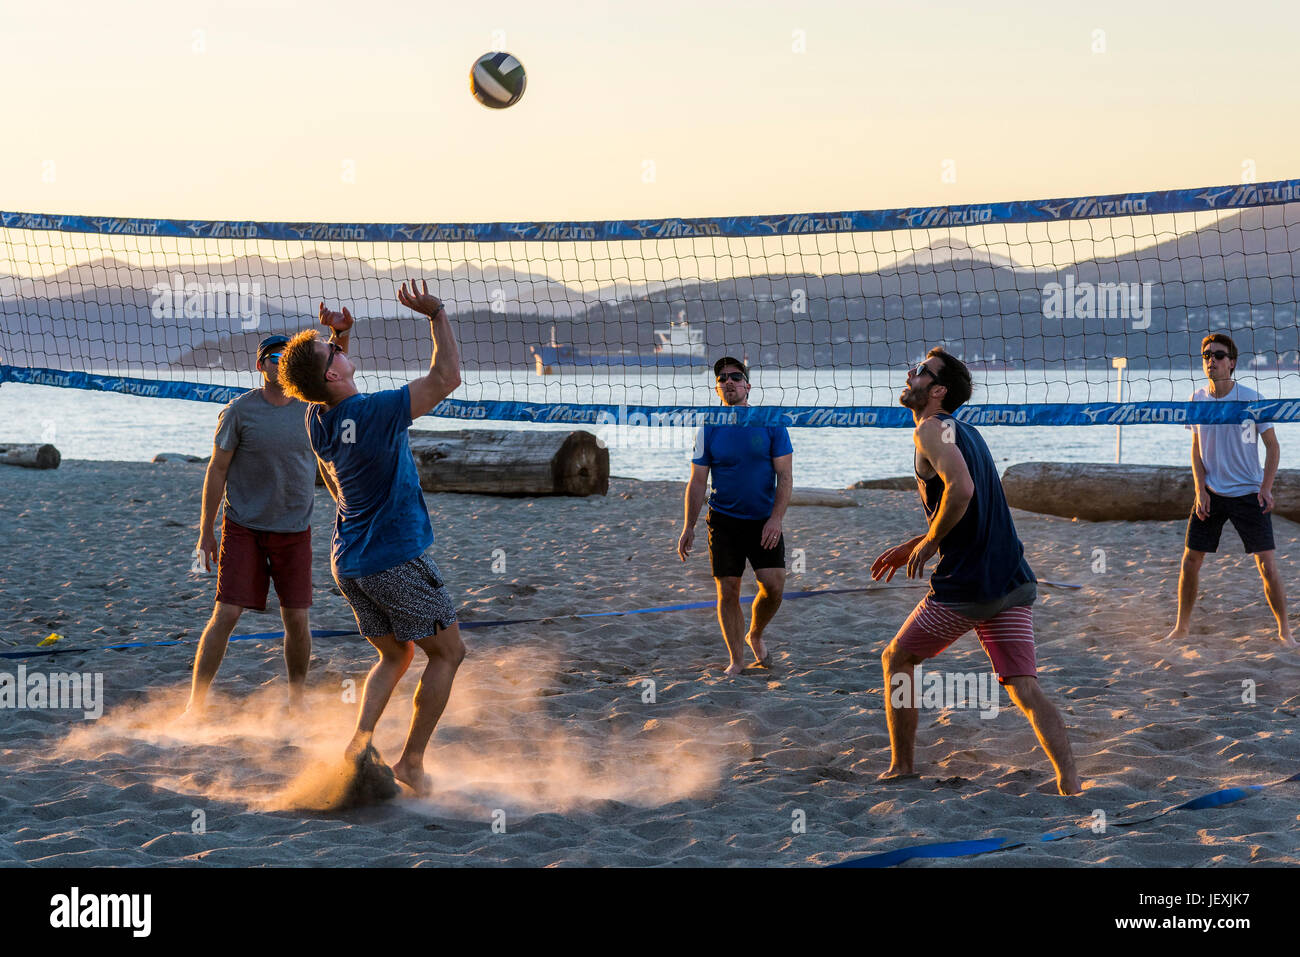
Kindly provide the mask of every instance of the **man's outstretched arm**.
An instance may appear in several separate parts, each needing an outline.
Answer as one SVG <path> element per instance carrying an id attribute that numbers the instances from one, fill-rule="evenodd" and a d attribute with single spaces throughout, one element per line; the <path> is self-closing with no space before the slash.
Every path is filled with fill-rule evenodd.
<path id="1" fill-rule="evenodd" d="M 412 419 L 416 419 L 432 410 L 461 384 L 459 348 L 442 302 L 428 292 L 427 281 L 421 281 L 422 291 L 417 293 L 413 281 L 409 293 L 405 282 L 398 293 L 398 302 L 430 318 L 433 347 L 429 372 L 424 376 L 411 382 L 409 387 Z"/>

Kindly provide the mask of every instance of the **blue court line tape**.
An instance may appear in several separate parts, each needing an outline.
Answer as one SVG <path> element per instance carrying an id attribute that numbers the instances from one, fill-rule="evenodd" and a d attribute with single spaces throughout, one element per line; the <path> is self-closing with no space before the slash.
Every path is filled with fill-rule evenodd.
<path id="1" fill-rule="evenodd" d="M 1048 831 L 1032 841 L 1028 839 L 994 838 L 913 845 L 848 860 L 827 866 L 831 868 L 882 868 L 895 866 L 914 859 L 952 858 L 977 855 L 1025 847 L 1032 843 L 1047 843 L 1081 835 L 1096 837 L 1089 827 L 1072 826 Z M 1108 828 L 1124 828 L 1150 822 L 1177 811 L 1192 811 L 1213 809 L 1238 802 L 1261 791 L 1285 784 L 1300 782 L 1300 771 L 1286 778 L 1267 784 L 1225 788 L 1196 797 L 1143 818 L 1109 823 Z"/>
<path id="2" fill-rule="evenodd" d="M 703 601 L 626 610 L 585 613 L 571 615 L 559 614 L 532 618 L 476 621 L 460 621 L 461 630 L 546 622 L 567 618 L 586 619 L 716 608 L 716 600 Z M 170 646 L 195 642 L 175 639 L 155 642 L 132 642 L 96 647 L 56 647 L 0 652 L 0 659 L 12 659 L 98 651 Z M 822 596 L 929 587 L 925 582 L 904 582 L 898 584 L 788 592 L 783 597 L 786 601 Z M 284 631 L 231 636 L 229 641 L 270 640 L 284 638 Z M 361 636 L 356 631 L 312 630 L 312 637 L 334 637 Z M 1042 581 L 1038 584 L 1071 589 L 1081 589 L 1082 585 Z"/>
<path id="3" fill-rule="evenodd" d="M 20 651 L 0 652 L 0 658 L 15 659 L 62 654 L 85 653 L 100 651 L 172 646 L 197 643 L 190 640 L 173 639 L 153 642 L 130 642 L 105 646 L 69 647 L 65 648 L 55 647 L 32 649 Z M 233 635 L 228 639 L 232 642 L 265 639 L 279 639 L 284 637 L 284 631 L 239 635 Z M 359 634 L 354 631 L 320 630 L 311 630 L 312 637 L 339 637 Z"/>

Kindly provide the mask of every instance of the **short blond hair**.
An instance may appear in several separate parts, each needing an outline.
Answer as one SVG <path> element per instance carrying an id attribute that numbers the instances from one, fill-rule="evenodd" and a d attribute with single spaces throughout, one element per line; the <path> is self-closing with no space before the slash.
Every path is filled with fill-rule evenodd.
<path id="1" fill-rule="evenodd" d="M 315 347 L 318 341 L 318 330 L 310 329 L 295 335 L 284 349 L 279 362 L 279 377 L 284 392 L 288 395 L 306 402 L 329 403 L 330 395 L 325 379 L 327 361 Z"/>

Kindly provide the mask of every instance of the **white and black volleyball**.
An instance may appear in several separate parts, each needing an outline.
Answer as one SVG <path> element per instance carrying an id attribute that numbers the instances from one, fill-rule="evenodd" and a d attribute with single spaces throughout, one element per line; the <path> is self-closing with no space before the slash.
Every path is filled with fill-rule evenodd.
<path id="1" fill-rule="evenodd" d="M 482 55 L 473 65 L 470 76 L 471 89 L 476 99 L 485 106 L 495 109 L 504 109 L 519 101 L 525 91 L 526 79 L 524 67 L 513 55 L 502 52 L 493 52 Z"/>

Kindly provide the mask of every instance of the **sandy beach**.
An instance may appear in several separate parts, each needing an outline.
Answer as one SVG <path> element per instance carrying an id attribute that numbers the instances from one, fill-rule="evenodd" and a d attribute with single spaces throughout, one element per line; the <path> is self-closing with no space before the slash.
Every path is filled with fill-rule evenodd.
<path id="1" fill-rule="evenodd" d="M 1025 720 L 1003 694 L 996 718 L 959 708 L 921 712 L 917 756 L 921 779 L 883 786 L 874 779 L 889 763 L 879 654 L 924 591 L 900 578 L 871 592 L 787 601 L 767 633 L 774 669 L 725 679 L 723 642 L 711 609 L 593 618 L 572 615 L 711 600 L 713 592 L 702 525 L 695 555 L 684 566 L 675 555 L 683 486 L 615 478 L 606 498 L 510 499 L 451 494 L 426 496 L 437 539 L 434 555 L 462 607 L 462 622 L 543 617 L 544 622 L 464 630 L 469 652 L 427 756 L 436 792 L 342 812 L 303 811 L 299 797 L 347 742 L 355 716 L 354 691 L 376 656 L 360 636 L 315 639 L 306 713 L 288 714 L 281 642 L 267 639 L 232 643 L 218 678 L 212 718 L 198 727 L 179 724 L 197 639 L 212 606 L 216 576 L 191 572 L 204 466 L 67 461 L 56 471 L 0 468 L 0 651 L 33 648 L 51 633 L 88 652 L 0 661 L 0 671 L 102 673 L 103 715 L 93 720 L 74 710 L 11 709 L 0 720 L 0 864 L 53 866 L 216 865 L 819 866 L 919 842 L 999 837 L 1029 839 L 1029 846 L 957 861 L 962 867 L 1299 864 L 1300 784 L 1271 788 L 1226 808 L 1171 813 L 1144 825 L 1113 826 L 1220 788 L 1269 783 L 1300 771 L 1300 651 L 1280 647 L 1256 569 L 1230 529 L 1206 567 L 1191 639 L 1181 648 L 1159 641 L 1173 623 L 1184 522 L 1086 523 L 1016 511 L 1015 520 L 1038 578 L 1084 588 L 1043 588 L 1035 613 L 1041 683 L 1063 711 L 1087 790 L 1073 799 L 1054 795 L 1050 767 Z M 789 576 L 788 591 L 867 586 L 874 555 L 925 528 L 914 492 L 853 491 L 858 508 L 792 507 L 785 523 L 788 555 L 802 549 L 803 572 Z M 328 571 L 333 501 L 316 491 L 313 629 L 356 629 Z M 1294 622 L 1300 622 L 1300 527 L 1273 519 Z M 408 721 L 414 667 L 394 697 L 376 736 L 381 753 L 395 755 Z M 935 671 L 988 672 L 988 661 L 972 634 L 932 663 Z M 274 597 L 266 613 L 245 612 L 235 635 L 281 630 Z M 1036 837 L 1053 828 L 1094 824 L 1103 811 L 1108 828 L 1044 845 Z M 172 640 L 179 643 L 112 652 L 103 645 Z"/>

